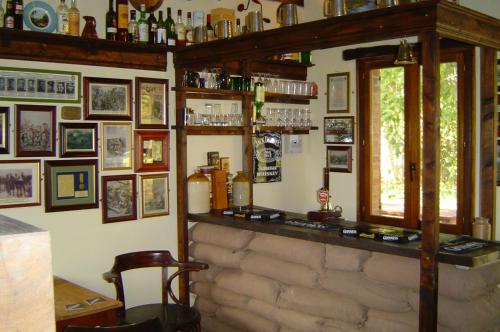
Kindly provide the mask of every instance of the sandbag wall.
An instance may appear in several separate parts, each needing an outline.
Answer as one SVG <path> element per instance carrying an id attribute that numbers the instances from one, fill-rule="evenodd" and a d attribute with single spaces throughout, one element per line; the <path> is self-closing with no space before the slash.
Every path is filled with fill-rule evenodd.
<path id="1" fill-rule="evenodd" d="M 203 223 L 198 223 L 190 229 L 190 256 L 197 260 L 209 263 L 210 269 L 191 274 L 191 292 L 196 295 L 195 306 L 202 313 L 202 329 L 208 332 L 238 332 L 242 331 L 265 332 L 333 332 L 341 331 L 384 332 L 418 331 L 419 287 L 419 261 L 414 259 L 266 234 Z M 476 269 L 468 270 L 445 264 L 440 264 L 438 319 L 438 331 L 472 332 L 477 331 L 500 331 L 500 287 L 500 262 Z"/>

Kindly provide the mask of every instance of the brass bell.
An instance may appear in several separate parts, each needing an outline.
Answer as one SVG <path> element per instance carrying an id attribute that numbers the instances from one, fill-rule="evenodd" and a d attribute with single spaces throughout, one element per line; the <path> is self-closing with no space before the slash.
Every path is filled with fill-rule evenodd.
<path id="1" fill-rule="evenodd" d="M 413 55 L 412 50 L 410 44 L 409 45 L 406 39 L 402 41 L 401 41 L 398 49 L 398 53 L 395 61 L 394 62 L 395 65 L 407 65 L 416 64 L 416 61 Z"/>

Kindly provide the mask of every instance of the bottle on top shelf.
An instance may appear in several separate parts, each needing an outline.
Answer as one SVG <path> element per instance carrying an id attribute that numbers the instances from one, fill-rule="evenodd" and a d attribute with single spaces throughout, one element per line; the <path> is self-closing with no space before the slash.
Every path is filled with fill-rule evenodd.
<path id="1" fill-rule="evenodd" d="M 180 47 L 184 47 L 186 44 L 186 33 L 185 26 L 182 19 L 182 10 L 179 9 L 178 12 L 177 22 L 175 26 L 176 38 L 176 46 Z"/>
<path id="2" fill-rule="evenodd" d="M 128 40 L 128 0 L 116 0 L 116 10 L 115 10 L 117 17 L 117 29 L 116 40 L 124 42 Z"/>
<path id="3" fill-rule="evenodd" d="M 188 12 L 187 15 L 187 21 L 185 26 L 186 38 L 186 46 L 188 46 L 193 45 L 194 41 L 194 34 L 193 29 L 191 12 Z"/>
<path id="4" fill-rule="evenodd" d="M 146 22 L 145 13 L 145 4 L 141 4 L 140 9 L 141 9 L 140 16 L 140 17 L 137 23 L 138 23 L 138 31 L 139 39 L 138 37 L 139 42 L 143 43 L 147 43 L 149 38 L 149 26 L 147 20 Z"/>
<path id="5" fill-rule="evenodd" d="M 75 36 L 79 36 L 80 34 L 80 12 L 77 7 L 76 2 L 76 0 L 72 0 L 71 5 L 71 6 L 68 11 L 68 18 L 69 26 L 68 30 L 70 35 Z"/>
<path id="6" fill-rule="evenodd" d="M 171 9 L 169 6 L 167 9 L 167 17 L 164 23 L 165 25 L 167 37 L 167 45 L 171 46 L 175 46 L 176 42 L 175 29 L 175 23 L 171 15 Z"/>
<path id="7" fill-rule="evenodd" d="M 68 8 L 66 4 L 65 0 L 60 0 L 60 3 L 56 9 L 57 13 L 58 22 L 57 33 L 62 34 L 68 34 L 69 32 Z"/>
<path id="8" fill-rule="evenodd" d="M 6 10 L 4 16 L 4 24 L 5 28 L 11 28 L 11 29 L 15 28 L 15 7 L 14 0 L 7 0 L 6 6 Z"/>
<path id="9" fill-rule="evenodd" d="M 136 20 L 136 10 L 131 10 L 130 13 L 130 19 L 128 25 L 128 42 L 130 42 L 137 43 L 138 41 L 139 36 L 138 29 L 138 24 Z"/>
<path id="10" fill-rule="evenodd" d="M 2 1 L 0 0 L 0 28 L 3 28 L 4 26 L 4 17 L 5 13 L 4 9 L 2 5 Z"/>
<path id="11" fill-rule="evenodd" d="M 206 26 L 207 30 L 207 40 L 210 41 L 215 40 L 214 30 L 212 25 L 211 24 L 211 15 L 209 14 L 207 14 L 206 18 L 207 22 Z"/>
<path id="12" fill-rule="evenodd" d="M 166 44 L 167 42 L 167 33 L 164 19 L 163 18 L 163 10 L 162 12 L 160 9 L 159 14 L 157 29 L 157 35 L 156 42 L 159 44 Z"/>
<path id="13" fill-rule="evenodd" d="M 14 21 L 14 25 L 16 29 L 23 30 L 23 19 L 24 9 L 23 0 L 16 0 L 15 3 L 15 9 L 14 14 L 15 18 Z"/>
<path id="14" fill-rule="evenodd" d="M 234 36 L 237 36 L 242 35 L 242 31 L 241 22 L 239 18 L 237 18 L 236 21 L 236 27 L 234 32 Z"/>
<path id="15" fill-rule="evenodd" d="M 117 28 L 117 16 L 115 11 L 114 10 L 113 0 L 109 0 L 109 8 L 106 14 L 106 39 L 109 40 L 116 40 Z"/>
<path id="16" fill-rule="evenodd" d="M 148 19 L 149 30 L 148 43 L 152 44 L 156 43 L 157 37 L 157 33 L 158 23 L 153 11 L 151 11 L 149 16 Z"/>

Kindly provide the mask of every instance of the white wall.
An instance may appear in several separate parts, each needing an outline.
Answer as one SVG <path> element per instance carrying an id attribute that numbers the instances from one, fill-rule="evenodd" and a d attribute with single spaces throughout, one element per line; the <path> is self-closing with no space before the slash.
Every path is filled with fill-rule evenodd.
<path id="1" fill-rule="evenodd" d="M 103 281 L 100 275 L 111 267 L 114 255 L 130 251 L 154 249 L 169 249 L 177 256 L 175 140 L 175 132 L 171 131 L 170 216 L 107 224 L 101 224 L 101 210 L 97 209 L 52 213 L 44 213 L 44 206 L 12 209 L 2 209 L 1 213 L 49 230 L 52 238 L 54 274 L 114 297 L 114 288 Z M 255 203 L 301 212 L 319 208 L 316 199 L 316 191 L 322 184 L 322 169 L 325 165 L 326 148 L 323 142 L 323 117 L 327 115 L 325 110 L 326 100 L 325 95 L 326 73 L 350 71 L 352 92 L 351 97 L 351 116 L 356 114 L 355 75 L 355 65 L 353 61 L 347 62 L 340 60 L 342 49 L 313 52 L 313 60 L 317 65 L 309 70 L 309 79 L 319 83 L 320 91 L 318 100 L 311 102 L 312 120 L 320 129 L 302 137 L 303 150 L 302 154 L 283 154 L 283 182 L 271 184 L 259 184 L 255 186 Z M 230 156 L 232 173 L 241 169 L 241 137 L 189 137 L 188 174 L 197 165 L 206 164 L 206 151 L 219 151 L 222 156 Z M 133 79 L 136 75 L 170 79 L 170 85 L 173 86 L 172 56 L 169 55 L 168 72 L 158 72 L 72 65 L 1 60 L 0 66 L 54 69 L 80 71 L 83 76 L 94 76 Z M 356 143 L 353 147 L 353 174 L 331 173 L 330 185 L 333 191 L 333 203 L 343 206 L 345 218 L 354 219 L 356 215 L 356 175 L 357 170 Z M 128 297 L 128 305 L 159 301 L 159 274 L 141 271 L 132 273 L 129 278 L 131 283 L 127 289 L 135 289 Z M 245 1 L 217 0 L 166 0 L 162 6 L 163 11 L 169 5 L 175 14 L 178 8 L 185 10 L 203 9 L 207 12 L 210 8 L 221 7 L 236 8 L 237 4 Z M 96 16 L 98 33 L 101 38 L 104 34 L 104 18 L 107 2 L 100 0 L 87 0 L 77 2 L 82 14 Z M 299 9 L 299 18 L 301 22 L 322 18 L 322 0 L 307 0 L 305 9 Z M 470 0 L 461 2 L 469 6 L 480 5 L 485 12 L 498 15 L 500 11 L 498 2 L 494 0 L 479 2 Z M 274 19 L 277 3 L 264 0 L 264 16 Z M 169 101 L 169 122 L 174 124 L 175 96 L 171 91 Z M 11 125 L 13 122 L 13 102 L 0 102 L 0 106 L 11 106 Z M 132 172 L 102 172 L 101 175 L 124 174 Z M 0 160 L 13 158 L 12 154 L 0 156 Z M 50 0 L 50 4 L 55 7 L 58 1 Z M 60 120 L 60 105 L 58 105 L 58 120 Z M 270 27 L 276 27 L 274 20 Z M 14 147 L 11 141 L 11 152 Z M 258 7 L 252 3 L 252 8 Z"/>

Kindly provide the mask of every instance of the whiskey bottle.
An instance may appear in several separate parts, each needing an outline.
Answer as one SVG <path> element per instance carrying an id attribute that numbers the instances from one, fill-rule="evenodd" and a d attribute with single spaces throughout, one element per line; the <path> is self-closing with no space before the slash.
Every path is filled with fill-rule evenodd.
<path id="1" fill-rule="evenodd" d="M 106 39 L 109 40 L 116 40 L 117 28 L 117 16 L 115 10 L 114 12 L 113 0 L 109 0 L 109 8 L 106 14 Z"/>
<path id="2" fill-rule="evenodd" d="M 191 12 L 188 12 L 187 15 L 187 21 L 185 26 L 186 38 L 186 45 L 189 46 L 194 44 L 194 35 L 192 23 L 192 19 Z"/>
<path id="3" fill-rule="evenodd" d="M 165 25 L 167 37 L 167 45 L 171 46 L 175 46 L 176 42 L 175 31 L 175 25 L 174 21 L 171 16 L 171 9 L 169 6 L 167 9 L 167 18 L 165 21 Z"/>
<path id="4" fill-rule="evenodd" d="M 13 29 L 15 26 L 15 13 L 14 15 L 15 7 L 14 0 L 7 0 L 6 6 L 6 10 L 4 16 L 5 28 L 9 28 Z"/>
<path id="5" fill-rule="evenodd" d="M 68 10 L 68 8 L 65 2 L 65 0 L 60 0 L 60 4 L 57 8 L 57 12 L 58 22 L 57 33 L 62 34 L 68 34 L 69 32 Z"/>
<path id="6" fill-rule="evenodd" d="M 149 27 L 148 23 L 145 18 L 145 4 L 141 4 L 140 8 L 141 10 L 140 17 L 138 21 L 139 42 L 143 43 L 147 43 L 149 38 Z"/>
<path id="7" fill-rule="evenodd" d="M 23 17 L 24 9 L 23 0 L 16 0 L 15 2 L 14 21 L 14 25 L 16 29 L 23 30 Z"/>
<path id="8" fill-rule="evenodd" d="M 130 42 L 137 43 L 138 41 L 139 36 L 138 29 L 138 24 L 136 20 L 136 11 L 131 9 L 130 14 L 130 19 L 128 25 L 128 41 Z"/>
<path id="9" fill-rule="evenodd" d="M 186 35 L 185 26 L 182 19 L 182 10 L 179 9 L 178 12 L 177 22 L 175 26 L 176 36 L 176 46 L 180 47 L 184 47 L 186 44 Z"/>
<path id="10" fill-rule="evenodd" d="M 117 15 L 117 29 L 116 40 L 125 42 L 128 38 L 128 0 L 116 0 L 116 9 L 115 11 Z"/>
<path id="11" fill-rule="evenodd" d="M 70 10 L 69 8 L 68 13 L 69 28 L 68 30 L 70 35 L 75 36 L 79 36 L 80 34 L 80 12 L 77 7 L 76 4 L 76 0 L 72 0 Z"/>

